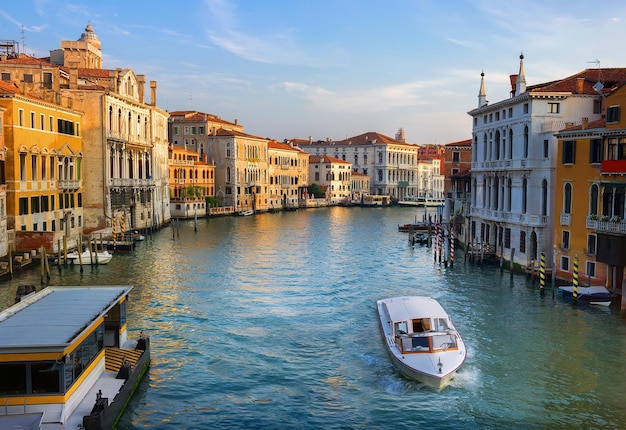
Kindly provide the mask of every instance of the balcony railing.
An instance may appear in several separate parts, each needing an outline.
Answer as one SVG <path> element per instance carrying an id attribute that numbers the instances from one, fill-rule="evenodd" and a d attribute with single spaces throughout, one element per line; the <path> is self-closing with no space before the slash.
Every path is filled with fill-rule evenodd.
<path id="1" fill-rule="evenodd" d="M 78 190 L 80 187 L 80 180 L 58 180 L 57 183 L 57 188 L 60 190 Z"/>
<path id="2" fill-rule="evenodd" d="M 571 220 L 571 214 L 567 213 L 561 213 L 560 216 L 560 224 L 563 226 L 570 226 Z"/>
<path id="3" fill-rule="evenodd" d="M 586 228 L 594 229 L 598 232 L 608 232 L 615 233 L 626 234 L 626 223 L 622 221 L 618 222 L 604 221 L 588 219 L 586 221 Z"/>

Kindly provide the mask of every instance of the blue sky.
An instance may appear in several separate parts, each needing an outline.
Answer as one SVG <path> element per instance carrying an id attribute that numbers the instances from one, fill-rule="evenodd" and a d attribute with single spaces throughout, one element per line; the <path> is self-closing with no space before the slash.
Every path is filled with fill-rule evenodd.
<path id="1" fill-rule="evenodd" d="M 60 47 L 60 40 L 77 40 L 89 21 L 102 43 L 105 68 L 129 68 L 158 83 L 157 106 L 170 111 L 192 109 L 214 114 L 228 121 L 240 120 L 249 134 L 281 140 L 286 138 L 341 139 L 373 130 L 393 137 L 399 128 L 404 128 L 408 143 L 443 144 L 471 137 L 471 118 L 466 113 L 476 107 L 481 71 L 485 72 L 487 99 L 495 102 L 509 97 L 509 75 L 518 73 L 519 55 L 523 51 L 527 85 L 563 78 L 590 67 L 625 67 L 626 1 L 610 0 L 597 4 L 567 0 L 536 1 L 456 0 L 391 0 L 387 2 L 366 0 L 187 0 L 175 2 L 145 1 L 88 1 L 26 0 L 0 3 L 0 39 L 25 41 L 25 53 L 48 57 L 49 51 Z"/>

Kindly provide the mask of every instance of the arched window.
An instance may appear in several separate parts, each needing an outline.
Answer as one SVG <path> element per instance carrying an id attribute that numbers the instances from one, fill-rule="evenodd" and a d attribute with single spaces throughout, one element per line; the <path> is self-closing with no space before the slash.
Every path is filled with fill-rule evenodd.
<path id="1" fill-rule="evenodd" d="M 542 182 L 542 215 L 545 216 L 547 215 L 548 197 L 548 190 L 547 181 L 544 179 Z"/>
<path id="2" fill-rule="evenodd" d="M 508 143 L 509 149 L 508 158 L 511 159 L 513 158 L 513 130 L 511 129 L 509 129 L 509 134 Z"/>
<path id="3" fill-rule="evenodd" d="M 596 184 L 592 184 L 590 188 L 590 200 L 589 215 L 597 215 L 598 213 L 598 185 Z"/>
<path id="4" fill-rule="evenodd" d="M 525 126 L 524 131 L 524 158 L 528 158 L 529 150 L 529 131 L 528 126 Z"/>
<path id="5" fill-rule="evenodd" d="M 498 160 L 500 159 L 500 147 L 501 143 L 500 138 L 500 132 L 498 129 L 495 134 L 495 144 L 494 142 L 495 150 L 495 159 Z"/>
<path id="6" fill-rule="evenodd" d="M 563 209 L 563 213 L 567 214 L 571 214 L 572 202 L 572 187 L 570 183 L 566 183 L 564 187 Z"/>
<path id="7" fill-rule="evenodd" d="M 527 211 L 527 179 L 525 178 L 523 179 L 522 188 L 522 213 L 526 213 Z"/>
<path id="8" fill-rule="evenodd" d="M 507 182 L 507 193 L 506 210 L 510 212 L 511 208 L 512 198 L 512 181 L 510 177 Z"/>

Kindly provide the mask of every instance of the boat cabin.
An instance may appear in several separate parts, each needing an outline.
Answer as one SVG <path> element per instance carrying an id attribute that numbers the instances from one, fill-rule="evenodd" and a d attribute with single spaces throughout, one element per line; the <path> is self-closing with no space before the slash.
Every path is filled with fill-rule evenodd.
<path id="1" fill-rule="evenodd" d="M 429 352 L 443 351 L 458 348 L 457 337 L 454 332 L 450 332 L 450 326 L 447 318 L 436 318 L 416 318 L 394 322 L 394 336 L 396 344 L 402 353 Z"/>
<path id="2" fill-rule="evenodd" d="M 105 370 L 105 348 L 123 346 L 127 340 L 126 305 L 132 286 L 116 286 L 112 287 L 48 287 L 34 294 L 25 297 L 19 302 L 0 313 L 0 417 L 40 415 L 43 423 L 64 423 L 80 403 Z"/>

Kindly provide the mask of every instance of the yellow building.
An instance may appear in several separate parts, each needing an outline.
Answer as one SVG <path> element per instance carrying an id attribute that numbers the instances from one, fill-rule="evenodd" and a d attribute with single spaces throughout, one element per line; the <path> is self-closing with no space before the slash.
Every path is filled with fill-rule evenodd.
<path id="1" fill-rule="evenodd" d="M 0 106 L 0 258 L 6 256 L 8 253 L 9 238 L 7 232 L 6 194 L 6 168 L 5 164 L 6 158 L 6 150 L 4 140 L 4 117 L 5 109 Z"/>
<path id="2" fill-rule="evenodd" d="M 208 156 L 215 164 L 215 197 L 225 206 L 232 206 L 235 212 L 239 212 L 252 210 L 259 212 L 267 211 L 269 207 L 268 194 L 268 139 L 243 133 L 238 131 L 219 128 L 208 136 Z"/>
<path id="3" fill-rule="evenodd" d="M 269 192 L 268 197 L 270 210 L 296 208 L 301 206 L 302 194 L 306 195 L 306 188 L 308 184 L 308 166 L 309 154 L 296 147 L 285 143 L 281 143 L 274 141 L 268 141 L 268 165 L 269 181 L 268 186 Z"/>
<path id="4" fill-rule="evenodd" d="M 6 162 L 7 228 L 14 231 L 15 250 L 20 251 L 31 251 L 43 246 L 50 252 L 57 252 L 61 241 L 64 237 L 71 246 L 83 231 L 83 195 L 81 183 L 82 139 L 81 121 L 82 117 L 80 112 L 22 94 L 16 85 L 0 81 L 0 107 L 4 108 L 4 135 L 6 150 Z"/>
<path id="5" fill-rule="evenodd" d="M 197 216 L 205 216 L 207 212 L 207 205 L 206 198 L 214 196 L 215 183 L 214 166 L 207 163 L 206 153 L 202 157 L 195 151 L 178 147 L 170 146 L 169 169 L 170 198 L 171 202 L 170 208 L 172 217 L 178 217 L 187 218 Z"/>
<path id="6" fill-rule="evenodd" d="M 624 220 L 626 206 L 626 118 L 620 116 L 621 106 L 626 106 L 626 86 L 622 85 L 611 92 L 603 99 L 601 107 L 604 118 L 590 123 L 583 117 L 582 125 L 568 128 L 557 134 L 559 144 L 556 171 L 555 201 L 554 213 L 560 215 L 554 227 L 557 278 L 573 280 L 576 265 L 580 286 L 593 285 L 606 286 L 609 290 L 621 293 L 624 280 L 624 268 L 626 264 L 626 224 Z M 626 304 L 622 299 L 622 310 Z"/>

